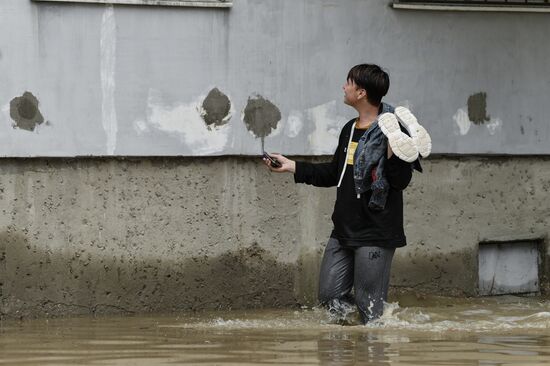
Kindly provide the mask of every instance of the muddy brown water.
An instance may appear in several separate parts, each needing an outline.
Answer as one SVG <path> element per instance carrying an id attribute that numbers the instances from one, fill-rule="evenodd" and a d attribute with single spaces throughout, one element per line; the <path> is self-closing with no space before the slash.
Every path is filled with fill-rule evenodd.
<path id="1" fill-rule="evenodd" d="M 480 299 L 457 299 L 435 298 L 418 301 L 404 300 L 387 304 L 382 319 L 366 326 L 331 324 L 325 310 L 308 308 L 288 310 L 225 311 L 120 317 L 87 317 L 14 321 L 2 321 L 0 328 L 0 364 L 5 365 L 246 365 L 514 365 L 550 365 L 550 303 L 548 299 L 508 296 Z"/>

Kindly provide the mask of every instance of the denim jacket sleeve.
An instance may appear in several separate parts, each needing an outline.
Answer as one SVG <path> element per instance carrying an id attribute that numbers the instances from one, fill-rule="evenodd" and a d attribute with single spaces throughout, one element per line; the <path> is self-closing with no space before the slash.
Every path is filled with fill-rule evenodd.
<path id="1" fill-rule="evenodd" d="M 394 189 L 399 190 L 404 190 L 408 185 L 411 180 L 412 176 L 412 171 L 413 167 L 411 163 L 406 162 L 400 159 L 394 154 L 391 158 L 387 159 L 385 166 L 385 174 L 390 186 Z"/>

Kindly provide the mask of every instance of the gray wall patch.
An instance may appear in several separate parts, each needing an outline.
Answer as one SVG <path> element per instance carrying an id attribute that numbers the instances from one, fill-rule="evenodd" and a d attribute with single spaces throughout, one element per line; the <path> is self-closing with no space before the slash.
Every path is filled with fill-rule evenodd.
<path id="1" fill-rule="evenodd" d="M 248 130 L 254 134 L 257 137 L 261 138 L 262 146 L 262 151 L 264 147 L 264 138 L 277 128 L 278 123 L 281 119 L 281 113 L 278 107 L 268 100 L 259 95 L 249 98 L 243 113 L 243 120 Z"/>
<path id="2" fill-rule="evenodd" d="M 231 103 L 228 97 L 217 88 L 214 88 L 209 92 L 202 105 L 202 111 L 201 115 L 205 122 L 209 128 L 213 125 L 218 126 L 226 124 L 230 120 L 230 115 Z"/>
<path id="3" fill-rule="evenodd" d="M 38 108 L 39 100 L 31 93 L 27 91 L 20 97 L 17 97 L 11 100 L 10 105 L 10 115 L 15 123 L 13 127 L 30 131 L 34 131 L 37 125 L 44 123 L 44 119 Z"/>
<path id="4" fill-rule="evenodd" d="M 490 121 L 490 116 L 486 113 L 487 106 L 486 102 L 487 94 L 483 92 L 479 92 L 470 96 L 467 103 L 468 107 L 468 115 L 470 120 L 475 124 L 481 124 Z"/>

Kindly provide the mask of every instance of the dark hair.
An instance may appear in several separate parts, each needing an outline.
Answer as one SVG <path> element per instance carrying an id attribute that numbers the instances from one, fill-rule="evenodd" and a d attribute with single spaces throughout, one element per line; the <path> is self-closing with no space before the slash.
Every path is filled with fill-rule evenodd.
<path id="1" fill-rule="evenodd" d="M 367 94 L 367 98 L 370 103 L 377 106 L 381 103 L 382 97 L 387 94 L 390 85 L 389 74 L 376 64 L 361 64 L 353 67 L 348 73 L 347 80 L 354 82 L 357 86 L 366 90 Z"/>

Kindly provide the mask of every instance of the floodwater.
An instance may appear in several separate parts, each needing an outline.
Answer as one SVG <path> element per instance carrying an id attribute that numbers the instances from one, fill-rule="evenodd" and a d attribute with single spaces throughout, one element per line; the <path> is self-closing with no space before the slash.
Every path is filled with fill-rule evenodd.
<path id="1" fill-rule="evenodd" d="M 0 364 L 5 365 L 246 365 L 531 365 L 550 365 L 550 301 L 539 298 L 504 296 L 481 299 L 462 299 L 434 298 L 417 301 L 402 301 L 387 304 L 383 317 L 370 325 L 343 325 L 330 324 L 327 312 L 320 309 L 229 311 L 172 314 L 162 316 L 88 317 L 0 322 Z"/>

